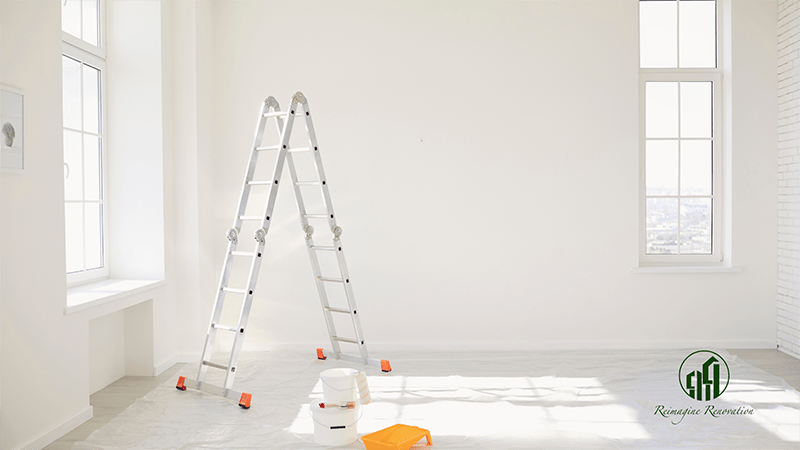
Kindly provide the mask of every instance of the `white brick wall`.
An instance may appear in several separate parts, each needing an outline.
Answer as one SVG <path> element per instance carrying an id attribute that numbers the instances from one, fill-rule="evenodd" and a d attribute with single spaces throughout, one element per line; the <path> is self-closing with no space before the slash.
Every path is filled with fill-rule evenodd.
<path id="1" fill-rule="evenodd" d="M 800 355 L 800 0 L 778 0 L 778 7 L 778 190 L 778 292 L 777 343 L 780 349 L 796 355 Z"/>

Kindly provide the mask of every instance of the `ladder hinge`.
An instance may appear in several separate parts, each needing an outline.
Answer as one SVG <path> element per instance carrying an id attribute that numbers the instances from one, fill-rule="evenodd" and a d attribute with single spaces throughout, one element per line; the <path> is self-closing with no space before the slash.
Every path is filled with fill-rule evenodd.
<path id="1" fill-rule="evenodd" d="M 232 228 L 228 230 L 226 235 L 228 240 L 234 243 L 236 243 L 238 239 L 238 231 L 236 228 Z"/>
<path id="2" fill-rule="evenodd" d="M 254 238 L 259 244 L 264 245 L 267 232 L 264 228 L 260 228 L 256 230 L 254 234 Z"/>
<path id="3" fill-rule="evenodd" d="M 312 236 L 314 232 L 314 230 L 313 226 L 309 225 L 306 225 L 304 228 L 305 236 L 306 234 L 306 239 L 310 239 Z"/>

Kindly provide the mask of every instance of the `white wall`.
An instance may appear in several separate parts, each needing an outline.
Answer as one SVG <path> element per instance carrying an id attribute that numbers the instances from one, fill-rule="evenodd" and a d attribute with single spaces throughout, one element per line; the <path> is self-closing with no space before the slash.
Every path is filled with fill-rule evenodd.
<path id="1" fill-rule="evenodd" d="M 800 86 L 800 55 L 798 51 L 800 47 L 800 8 L 798 2 L 781 0 L 778 4 L 778 33 L 777 37 L 779 113 L 778 118 L 779 131 L 778 140 L 779 204 L 778 264 L 779 270 L 777 305 L 778 303 L 777 332 L 778 342 L 781 349 L 800 358 L 800 194 L 800 133 L 800 103 L 797 99 Z"/>
<path id="2" fill-rule="evenodd" d="M 92 417 L 89 402 L 88 322 L 77 317 L 64 315 L 66 285 L 64 244 L 62 118 L 60 105 L 61 91 L 61 55 L 60 7 L 58 2 L 0 2 L 0 26 L 2 30 L 0 53 L 3 83 L 25 91 L 25 120 L 26 160 L 24 173 L 16 175 L 3 174 L 0 178 L 0 225 L 3 254 L 0 266 L 3 282 L 0 292 L 0 314 L 3 348 L 2 357 L 3 407 L 0 411 L 0 448 L 17 448 L 75 418 Z"/>
<path id="3" fill-rule="evenodd" d="M 773 347 L 775 342 L 776 241 L 775 127 L 746 126 L 751 118 L 774 117 L 774 63 L 748 40 L 775 39 L 774 2 L 734 2 L 733 68 L 747 73 L 733 79 L 734 132 L 732 186 L 732 262 L 742 273 L 647 275 L 630 273 L 637 264 L 638 209 L 637 90 L 637 2 L 626 1 L 589 2 L 217 2 L 213 4 L 213 121 L 213 261 L 222 260 L 260 102 L 274 94 L 285 108 L 292 93 L 301 89 L 309 98 L 343 240 L 366 338 L 372 344 L 507 348 L 728 346 L 733 347 Z M 279 194 L 246 347 L 263 348 L 273 344 L 325 344 L 327 340 L 291 193 L 285 186 Z M 209 312 L 214 288 L 200 293 Z M 204 276 L 216 281 L 218 268 Z"/>
<path id="4" fill-rule="evenodd" d="M 2 332 L 2 409 L 0 413 L 0 448 L 42 448 L 92 416 L 89 394 L 123 375 L 151 375 L 177 362 L 172 279 L 164 286 L 65 316 L 66 298 L 63 201 L 60 2 L 0 2 L 0 76 L 4 83 L 25 91 L 26 168 L 23 174 L 3 174 L 0 178 L 0 245 L 3 251 L 0 261 L 0 328 Z M 163 161 L 168 161 L 170 146 L 162 132 L 162 78 L 170 73 L 162 69 L 161 4 L 157 2 L 109 1 L 110 42 L 116 42 L 115 51 L 109 52 L 108 75 L 115 88 L 108 91 L 109 99 L 125 108 L 110 108 L 108 125 L 114 136 L 109 136 L 109 205 L 111 223 L 119 225 L 110 236 L 114 277 L 163 278 L 167 266 L 175 267 L 171 252 L 167 258 L 165 238 L 174 235 L 164 207 L 175 202 L 162 196 L 171 193 L 172 173 L 164 175 Z"/>

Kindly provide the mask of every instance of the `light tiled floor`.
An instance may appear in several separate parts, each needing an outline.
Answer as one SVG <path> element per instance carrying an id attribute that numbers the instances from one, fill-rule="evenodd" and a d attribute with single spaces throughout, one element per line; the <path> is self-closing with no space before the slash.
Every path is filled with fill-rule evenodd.
<path id="1" fill-rule="evenodd" d="M 90 402 L 94 409 L 94 418 L 90 420 L 47 447 L 48 450 L 72 449 L 75 442 L 83 441 L 94 431 L 106 424 L 138 399 L 148 393 L 167 380 L 174 378 L 184 365 L 178 364 L 169 369 L 157 377 L 124 377 L 94 394 L 90 398 Z M 732 354 L 737 356 L 751 365 L 783 379 L 791 386 L 800 391 L 800 360 L 792 357 L 776 350 L 727 350 Z"/>

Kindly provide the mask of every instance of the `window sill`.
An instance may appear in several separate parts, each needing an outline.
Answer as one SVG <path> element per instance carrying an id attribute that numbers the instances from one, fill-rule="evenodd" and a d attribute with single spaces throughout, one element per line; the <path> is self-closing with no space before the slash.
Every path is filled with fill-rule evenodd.
<path id="1" fill-rule="evenodd" d="M 738 273 L 742 271 L 742 267 L 710 266 L 642 266 L 631 269 L 631 272 L 635 274 L 667 274 L 690 273 Z"/>
<path id="2" fill-rule="evenodd" d="M 66 315 L 125 298 L 166 284 L 166 280 L 144 280 L 122 279 L 107 279 L 101 281 L 78 286 L 67 289 L 67 304 L 64 311 Z M 131 305 L 125 305 L 120 307 L 121 309 Z"/>

